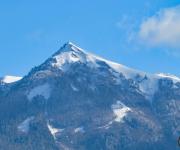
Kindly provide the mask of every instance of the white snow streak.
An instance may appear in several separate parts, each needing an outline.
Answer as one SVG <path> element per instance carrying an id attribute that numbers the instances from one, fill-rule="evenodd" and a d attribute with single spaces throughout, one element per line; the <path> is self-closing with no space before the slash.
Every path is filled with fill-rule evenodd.
<path id="1" fill-rule="evenodd" d="M 179 82 L 180 82 L 180 78 L 176 76 L 169 74 L 160 73 L 156 75 L 159 75 L 157 76 L 164 78 L 168 78 L 172 80 L 173 80 L 174 83 Z"/>
<path id="2" fill-rule="evenodd" d="M 55 140 L 56 138 L 56 134 L 61 132 L 65 129 L 61 129 L 55 128 L 51 125 L 48 123 L 47 126 L 49 130 L 54 138 Z"/>

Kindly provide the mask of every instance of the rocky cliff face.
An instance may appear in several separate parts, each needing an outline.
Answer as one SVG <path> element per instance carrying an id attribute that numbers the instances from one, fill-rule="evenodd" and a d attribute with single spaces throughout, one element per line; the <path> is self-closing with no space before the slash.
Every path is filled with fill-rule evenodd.
<path id="1" fill-rule="evenodd" d="M 68 150 L 129 150 L 133 149 L 154 150 L 171 150 L 169 149 L 178 150 L 177 140 L 180 133 L 180 79 L 176 77 L 167 75 L 151 75 L 140 71 L 134 70 L 120 64 L 114 63 L 96 56 L 88 53 L 71 43 L 67 43 L 51 57 L 39 66 L 32 69 L 27 76 L 17 82 L 1 85 L 0 94 L 0 149 L 9 150 L 13 149 L 18 150 L 30 149 L 45 150 L 57 150 L 61 149 Z"/>

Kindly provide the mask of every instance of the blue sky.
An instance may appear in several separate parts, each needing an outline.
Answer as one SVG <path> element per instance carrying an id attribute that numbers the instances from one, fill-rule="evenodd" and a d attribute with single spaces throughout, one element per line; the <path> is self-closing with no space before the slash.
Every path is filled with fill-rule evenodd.
<path id="1" fill-rule="evenodd" d="M 174 74 L 180 76 L 180 6 L 180 0 L 106 0 L 52 0 L 33 0 L 29 1 L 19 0 L 13 1 L 11 0 L 1 1 L 0 2 L 0 76 L 9 75 L 15 75 L 22 76 L 28 73 L 31 68 L 40 64 L 62 46 L 65 42 L 70 41 L 87 50 L 88 51 L 133 68 L 153 73 L 161 72 Z"/>

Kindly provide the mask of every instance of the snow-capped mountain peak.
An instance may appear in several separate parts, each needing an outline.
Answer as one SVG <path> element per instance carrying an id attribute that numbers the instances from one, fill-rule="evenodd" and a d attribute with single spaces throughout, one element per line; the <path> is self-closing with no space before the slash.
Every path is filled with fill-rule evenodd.
<path id="1" fill-rule="evenodd" d="M 52 57 L 54 60 L 55 61 L 50 64 L 54 67 L 56 67 L 63 70 L 64 71 L 68 69 L 71 64 L 76 62 L 80 62 L 84 63 L 86 59 L 86 54 L 83 50 L 72 43 L 71 42 L 67 42 L 64 46 L 60 48 L 61 49 L 57 51 Z"/>
<path id="2" fill-rule="evenodd" d="M 138 82 L 140 87 L 140 90 L 144 93 L 148 92 L 151 96 L 156 90 L 158 77 L 156 75 L 152 75 L 148 73 L 130 68 L 121 64 L 110 61 L 90 53 L 86 51 L 81 48 L 70 42 L 68 42 L 57 52 L 53 55 L 53 58 L 56 60 L 52 64 L 53 67 L 56 67 L 64 71 L 67 71 L 69 67 L 70 66 L 74 63 L 80 63 L 85 64 L 90 67 L 96 69 L 102 67 L 102 64 L 107 64 L 105 65 L 109 66 L 109 71 L 114 74 L 115 77 L 116 75 L 118 80 L 120 74 L 122 74 L 127 79 L 131 79 L 134 81 Z"/>
<path id="3" fill-rule="evenodd" d="M 67 66 L 71 65 L 73 63 L 80 62 L 88 65 L 92 67 L 99 67 L 99 66 L 98 62 L 102 62 L 109 66 L 110 68 L 119 73 L 123 73 L 127 78 L 133 78 L 138 74 L 140 74 L 144 76 L 146 73 L 132 69 L 121 64 L 116 63 L 105 59 L 90 53 L 77 46 L 71 42 L 68 42 L 62 47 L 52 56 L 55 60 L 55 62 L 51 63 L 53 67 L 57 67 L 63 70 L 67 70 Z"/>
<path id="4" fill-rule="evenodd" d="M 80 53 L 84 53 L 84 50 L 77 46 L 71 42 L 69 42 L 65 43 L 54 55 L 53 53 L 53 57 L 60 55 L 65 52 L 71 52 Z"/>
<path id="5" fill-rule="evenodd" d="M 46 150 L 53 149 L 54 150 L 65 149 L 83 149 L 87 150 L 98 149 L 124 149 L 128 150 L 133 149 L 160 149 L 167 150 L 171 149 L 176 150 L 176 144 L 180 131 L 180 121 L 179 117 L 180 113 L 180 91 L 180 86 L 178 77 L 168 75 L 164 75 L 151 74 L 133 69 L 125 66 L 102 58 L 87 52 L 70 42 L 68 42 L 58 51 L 39 66 L 34 68 L 21 80 L 13 84 L 8 84 L 2 83 L 0 78 L 0 109 L 2 113 L 0 113 L 0 119 L 2 123 L 2 128 L 0 142 L 1 149 L 12 149 L 12 147 L 18 147 L 18 149 L 37 149 L 41 150 L 43 144 Z M 3 81 L 9 83 L 16 80 L 10 80 L 6 77 Z"/>
<path id="6" fill-rule="evenodd" d="M 120 76 L 124 76 L 125 78 L 129 80 L 130 79 L 136 84 L 139 86 L 139 91 L 143 93 L 148 97 L 152 97 L 154 94 L 158 89 L 158 85 L 159 79 L 164 79 L 164 76 L 155 74 L 152 74 L 130 68 L 121 64 L 110 61 L 90 53 L 77 46 L 71 42 L 68 42 L 63 46 L 53 55 L 46 62 L 42 64 L 43 68 L 40 69 L 40 74 L 43 69 L 44 74 L 49 74 L 49 68 L 56 72 L 55 70 L 61 71 L 65 73 L 66 72 L 75 68 L 71 67 L 77 64 L 77 66 L 80 66 L 85 67 L 85 66 L 90 69 L 93 69 L 95 73 L 101 74 L 101 70 L 102 68 L 106 68 L 109 73 L 113 75 L 114 80 L 119 84 L 121 83 L 121 79 Z M 39 74 L 39 69 L 37 69 L 38 73 L 36 74 Z M 169 78 L 173 80 L 175 79 L 173 78 Z"/>

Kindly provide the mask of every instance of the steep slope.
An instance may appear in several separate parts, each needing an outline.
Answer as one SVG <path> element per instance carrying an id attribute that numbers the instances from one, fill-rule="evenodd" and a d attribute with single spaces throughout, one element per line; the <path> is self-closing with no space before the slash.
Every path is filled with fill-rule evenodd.
<path id="1" fill-rule="evenodd" d="M 71 43 L 66 43 L 63 47 L 39 66 L 34 68 L 21 80 L 12 85 L 0 98 L 0 149 L 23 149 L 54 150 L 58 149 L 97 150 L 101 149 L 106 150 L 125 150 L 136 149 L 155 150 L 162 149 L 166 150 L 173 149 L 178 149 L 177 143 L 177 139 L 180 133 L 180 85 L 179 78 L 166 75 L 153 75 L 132 69 L 122 65 L 104 59 L 89 53 Z"/>

